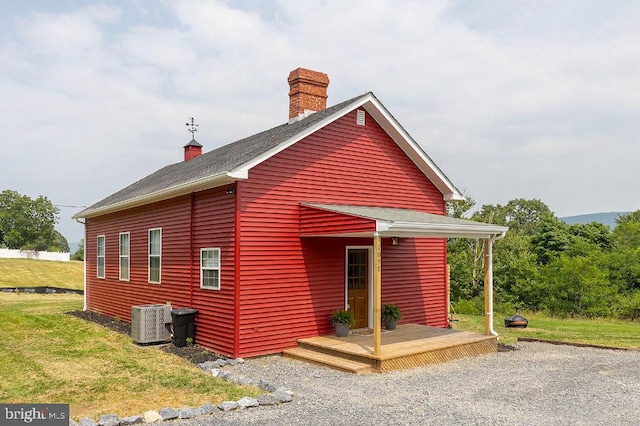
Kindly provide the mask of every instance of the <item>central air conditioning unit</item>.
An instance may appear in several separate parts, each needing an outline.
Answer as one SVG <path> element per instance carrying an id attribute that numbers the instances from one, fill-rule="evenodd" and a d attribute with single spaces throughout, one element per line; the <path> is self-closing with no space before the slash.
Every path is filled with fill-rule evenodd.
<path id="1" fill-rule="evenodd" d="M 171 315 L 171 304 L 148 304 L 146 305 L 132 306 L 131 317 L 131 339 L 137 343 L 150 343 L 170 341 L 170 334 L 164 324 L 172 322 Z"/>

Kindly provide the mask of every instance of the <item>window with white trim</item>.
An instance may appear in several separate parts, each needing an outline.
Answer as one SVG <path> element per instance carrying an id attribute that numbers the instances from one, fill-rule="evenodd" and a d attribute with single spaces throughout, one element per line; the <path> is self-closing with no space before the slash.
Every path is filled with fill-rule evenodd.
<path id="1" fill-rule="evenodd" d="M 125 281 L 130 281 L 130 232 L 124 232 L 119 234 L 119 279 Z"/>
<path id="2" fill-rule="evenodd" d="M 97 278 L 105 279 L 105 236 L 100 234 L 97 238 Z"/>
<path id="3" fill-rule="evenodd" d="M 148 283 L 161 284 L 161 263 L 162 241 L 162 235 L 161 228 L 149 229 L 149 245 L 148 252 L 149 256 L 148 267 Z"/>
<path id="4" fill-rule="evenodd" d="M 220 290 L 220 248 L 203 248 L 200 252 L 200 284 L 201 288 L 217 290 Z"/>

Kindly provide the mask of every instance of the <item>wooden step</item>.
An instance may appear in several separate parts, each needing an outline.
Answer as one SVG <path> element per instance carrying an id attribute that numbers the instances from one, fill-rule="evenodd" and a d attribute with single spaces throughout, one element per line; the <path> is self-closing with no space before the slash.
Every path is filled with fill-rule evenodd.
<path id="1" fill-rule="evenodd" d="M 321 344 L 316 344 L 311 341 L 307 341 L 304 339 L 298 340 L 298 348 L 330 355 L 338 356 L 343 359 L 350 360 L 357 362 L 368 364 L 375 362 L 375 360 L 370 357 L 366 357 L 361 355 L 354 354 L 346 348 L 346 349 L 342 347 L 338 348 L 332 347 L 328 347 Z"/>
<path id="2" fill-rule="evenodd" d="M 359 374 L 375 372 L 375 368 L 369 363 L 341 358 L 341 357 L 298 347 L 283 351 L 283 356 L 289 358 L 301 360 L 321 365 L 325 365 L 338 370 Z"/>

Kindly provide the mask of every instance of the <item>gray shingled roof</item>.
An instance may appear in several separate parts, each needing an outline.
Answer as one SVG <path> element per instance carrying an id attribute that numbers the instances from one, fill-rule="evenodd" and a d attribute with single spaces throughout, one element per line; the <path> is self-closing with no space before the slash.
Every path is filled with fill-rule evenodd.
<path id="1" fill-rule="evenodd" d="M 450 217 L 442 215 L 432 214 L 409 209 L 397 208 L 326 204 L 302 203 L 302 205 L 348 215 L 360 217 L 372 220 L 386 222 L 390 234 L 397 235 L 412 234 L 416 236 L 423 234 L 436 235 L 444 237 L 486 238 L 492 235 L 505 234 L 510 228 L 498 225 Z"/>
<path id="2" fill-rule="evenodd" d="M 364 94 L 310 115 L 305 118 L 291 124 L 287 123 L 223 146 L 190 160 L 169 165 L 90 206 L 78 213 L 73 217 L 82 217 L 94 210 L 116 204 L 125 202 L 131 199 L 148 195 L 193 181 L 233 170 L 242 165 L 264 154 L 271 149 L 303 132 L 310 127 L 353 103 L 357 102 L 368 94 Z"/>

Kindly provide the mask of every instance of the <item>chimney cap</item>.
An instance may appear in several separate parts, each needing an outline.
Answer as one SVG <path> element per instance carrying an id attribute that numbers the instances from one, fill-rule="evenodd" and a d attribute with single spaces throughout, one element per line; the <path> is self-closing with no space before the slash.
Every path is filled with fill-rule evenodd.
<path id="1" fill-rule="evenodd" d="M 329 83 L 329 79 L 327 74 L 322 72 L 316 71 L 301 67 L 299 67 L 291 71 L 288 77 L 288 82 L 291 83 L 298 79 L 302 80 L 306 82 L 326 87 Z"/>

